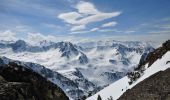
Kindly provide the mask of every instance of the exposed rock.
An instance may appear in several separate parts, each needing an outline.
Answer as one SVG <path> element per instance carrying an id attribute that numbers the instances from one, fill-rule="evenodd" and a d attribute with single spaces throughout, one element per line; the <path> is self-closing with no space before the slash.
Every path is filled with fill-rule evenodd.
<path id="1" fill-rule="evenodd" d="M 88 59 L 86 55 L 82 53 L 81 52 L 81 56 L 79 58 L 79 62 L 82 64 L 87 64 L 88 63 Z"/>
<path id="2" fill-rule="evenodd" d="M 109 62 L 112 64 L 116 64 L 118 62 L 115 60 L 110 59 Z"/>
<path id="3" fill-rule="evenodd" d="M 0 65 L 0 100 L 69 100 L 69 99 L 61 89 L 56 85 L 47 80 L 40 75 L 30 69 L 20 66 L 15 63 L 10 63 L 7 65 Z"/>
<path id="4" fill-rule="evenodd" d="M 105 72 L 100 75 L 108 78 L 108 81 L 109 79 L 112 83 L 113 82 L 118 80 L 127 74 L 124 72 Z"/>
<path id="5" fill-rule="evenodd" d="M 144 54 L 142 59 L 141 57 L 141 60 L 138 66 L 134 69 L 136 71 L 130 72 L 126 75 L 130 78 L 131 81 L 129 83 L 131 84 L 139 78 L 143 73 L 143 72 L 145 69 L 144 64 L 145 66 L 148 62 L 148 66 L 146 67 L 149 67 L 157 60 L 161 58 L 162 58 L 163 55 L 169 51 L 170 51 L 170 40 L 166 41 L 166 42 L 162 44 L 162 46 L 156 49 L 152 52 L 148 53 L 150 54 Z"/>
<path id="6" fill-rule="evenodd" d="M 170 82 L 170 68 L 164 71 L 159 72 L 151 76 L 138 84 L 131 89 L 126 91 L 118 100 L 170 100 L 170 84 L 169 86 Z"/>
<path id="7" fill-rule="evenodd" d="M 135 70 L 138 70 L 142 68 L 142 66 L 146 64 L 147 63 L 149 63 L 148 66 L 151 66 L 156 60 L 161 58 L 167 51 L 170 51 L 170 40 L 166 41 L 166 42 L 162 44 L 162 46 L 152 52 L 149 53 L 145 60 L 146 61 L 144 61 L 141 63 L 139 65 Z"/>

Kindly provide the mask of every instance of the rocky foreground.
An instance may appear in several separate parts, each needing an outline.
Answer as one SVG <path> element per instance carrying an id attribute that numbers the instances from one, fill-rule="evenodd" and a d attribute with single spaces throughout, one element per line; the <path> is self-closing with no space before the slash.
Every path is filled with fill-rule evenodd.
<path id="1" fill-rule="evenodd" d="M 69 100 L 69 99 L 61 89 L 56 85 L 50 82 L 44 78 L 40 75 L 31 70 L 32 69 L 25 68 L 22 66 L 20 66 L 15 63 L 10 63 L 7 65 L 0 65 L 0 100 Z"/>

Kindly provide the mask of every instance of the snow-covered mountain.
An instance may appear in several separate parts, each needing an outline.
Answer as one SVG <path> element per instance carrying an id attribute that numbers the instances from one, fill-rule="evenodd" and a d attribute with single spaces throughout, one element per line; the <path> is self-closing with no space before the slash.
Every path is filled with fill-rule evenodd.
<path id="1" fill-rule="evenodd" d="M 85 47 L 85 45 L 88 47 L 84 48 L 83 49 L 84 53 L 86 54 L 89 60 L 89 62 L 86 69 L 81 70 L 83 74 L 87 77 L 89 77 L 89 80 L 96 84 L 97 84 L 100 86 L 105 86 L 110 84 L 117 80 L 126 75 L 126 73 L 133 69 L 139 62 L 143 54 L 149 54 L 147 53 L 153 51 L 153 49 L 149 44 L 145 43 L 137 42 L 138 41 L 130 42 L 126 42 L 128 41 L 123 42 L 119 41 L 98 41 L 98 42 L 91 43 L 93 42 L 81 44 L 81 47 Z M 90 46 L 87 45 L 90 44 Z M 93 76 L 95 77 L 90 77 Z"/>
<path id="2" fill-rule="evenodd" d="M 56 43 L 52 42 L 44 41 L 41 42 L 36 45 L 32 45 L 22 40 L 19 40 L 15 42 L 0 43 L 0 56 L 4 56 L 13 59 L 26 62 L 31 62 L 35 63 L 40 64 L 51 70 L 54 72 L 60 73 L 60 76 L 65 78 L 69 80 L 68 83 L 72 83 L 77 85 L 79 89 L 79 96 L 88 95 L 90 91 L 97 91 L 106 86 L 112 83 L 125 76 L 128 72 L 133 70 L 138 64 L 141 59 L 142 55 L 146 55 L 150 52 L 154 50 L 152 46 L 147 43 L 145 43 L 134 41 L 129 41 L 131 42 L 125 41 L 124 42 L 118 41 L 100 41 L 88 43 L 89 42 L 83 43 L 73 44 L 70 42 L 60 42 Z M 64 86 L 60 85 L 63 90 L 68 94 L 71 94 L 72 99 L 77 97 L 76 91 L 77 92 L 75 85 L 70 88 L 64 88 L 68 86 Z M 65 84 L 68 85 L 70 84 Z"/>
<path id="3" fill-rule="evenodd" d="M 148 54 L 148 55 L 144 61 L 138 64 L 140 65 L 134 69 L 136 70 L 129 73 L 128 74 L 128 75 L 115 82 L 111 84 L 94 95 L 86 99 L 89 100 L 97 100 L 97 98 L 101 97 L 102 99 L 103 100 L 107 100 L 112 98 L 113 100 L 117 100 L 120 96 L 128 90 L 132 88 L 138 84 L 139 83 L 143 81 L 147 78 L 156 73 L 160 71 L 163 71 L 169 68 L 170 68 L 170 62 L 169 64 L 170 58 L 170 41 L 166 41 L 168 42 L 163 43 L 162 47 L 159 48 Z"/>

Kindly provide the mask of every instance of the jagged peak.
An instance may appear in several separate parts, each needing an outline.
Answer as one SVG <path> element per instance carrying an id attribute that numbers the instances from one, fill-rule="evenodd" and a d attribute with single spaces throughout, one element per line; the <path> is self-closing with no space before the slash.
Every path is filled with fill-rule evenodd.
<path id="1" fill-rule="evenodd" d="M 19 46 L 23 46 L 30 45 L 30 44 L 23 40 L 18 40 L 13 43 L 10 44 L 12 45 Z"/>

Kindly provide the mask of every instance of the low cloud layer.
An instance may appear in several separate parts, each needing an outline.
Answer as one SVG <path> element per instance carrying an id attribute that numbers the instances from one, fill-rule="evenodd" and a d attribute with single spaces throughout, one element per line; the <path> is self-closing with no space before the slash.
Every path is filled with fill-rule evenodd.
<path id="1" fill-rule="evenodd" d="M 15 42 L 16 38 L 16 33 L 12 32 L 9 30 L 1 32 L 0 33 L 0 40 L 9 41 L 13 41 L 14 40 Z"/>

